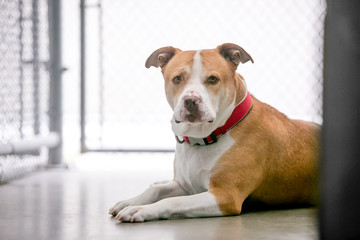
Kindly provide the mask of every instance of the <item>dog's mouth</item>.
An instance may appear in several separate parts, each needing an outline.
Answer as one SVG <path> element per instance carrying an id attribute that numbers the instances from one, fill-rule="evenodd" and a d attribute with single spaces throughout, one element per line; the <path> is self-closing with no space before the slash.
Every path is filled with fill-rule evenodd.
<path id="1" fill-rule="evenodd" d="M 192 114 L 187 114 L 189 115 L 186 115 L 185 119 L 181 121 L 174 118 L 175 123 L 179 124 L 182 123 L 202 123 L 206 122 L 209 123 L 213 123 L 214 121 L 214 119 L 206 120 L 201 120 L 201 118 L 199 118 Z"/>
<path id="2" fill-rule="evenodd" d="M 188 121 L 192 123 L 196 122 L 198 118 L 193 114 L 190 114 L 186 115 L 187 122 Z"/>

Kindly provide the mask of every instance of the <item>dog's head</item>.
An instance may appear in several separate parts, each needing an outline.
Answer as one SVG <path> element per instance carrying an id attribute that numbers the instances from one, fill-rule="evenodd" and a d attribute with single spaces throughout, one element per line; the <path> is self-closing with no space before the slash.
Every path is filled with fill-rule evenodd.
<path id="1" fill-rule="evenodd" d="M 172 121 L 171 121 L 174 133 L 180 136 L 187 136 L 200 138 L 208 136 L 215 129 L 224 124 L 234 108 L 246 94 L 245 88 L 241 80 L 241 76 L 236 74 L 237 66 L 241 63 L 245 63 L 249 60 L 253 62 L 252 58 L 244 49 L 237 45 L 228 43 L 219 46 L 215 49 L 196 51 L 185 51 L 172 47 L 164 47 L 157 50 L 150 55 L 146 62 L 145 66 L 148 68 L 152 66 L 157 67 L 161 67 L 165 83 L 166 96 L 169 103 L 174 112 Z"/>

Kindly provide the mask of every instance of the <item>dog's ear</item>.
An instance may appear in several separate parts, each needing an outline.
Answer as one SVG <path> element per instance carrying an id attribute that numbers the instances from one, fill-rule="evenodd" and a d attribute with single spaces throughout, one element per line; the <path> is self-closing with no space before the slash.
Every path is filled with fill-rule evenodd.
<path id="1" fill-rule="evenodd" d="M 232 63 L 237 67 L 240 63 L 240 62 L 244 64 L 245 63 L 249 61 L 251 61 L 253 64 L 254 62 L 251 56 L 241 47 L 235 44 L 231 43 L 226 43 L 224 44 L 217 47 L 217 48 L 219 52 L 224 58 Z"/>
<path id="2" fill-rule="evenodd" d="M 157 50 L 152 53 L 148 58 L 145 64 L 146 68 L 150 68 L 151 66 L 158 67 L 164 67 L 177 52 L 182 50 L 169 46 L 168 47 L 164 47 Z"/>

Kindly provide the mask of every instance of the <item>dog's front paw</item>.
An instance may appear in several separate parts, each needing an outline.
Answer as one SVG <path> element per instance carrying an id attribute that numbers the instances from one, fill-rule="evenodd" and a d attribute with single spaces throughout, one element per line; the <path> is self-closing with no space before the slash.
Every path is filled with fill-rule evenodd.
<path id="1" fill-rule="evenodd" d="M 115 206 L 109 209 L 109 214 L 113 215 L 114 216 L 115 216 L 122 210 L 127 207 L 131 205 L 131 202 L 129 201 L 121 201 L 117 203 L 116 202 Z"/>
<path id="2" fill-rule="evenodd" d="M 129 206 L 120 211 L 116 216 L 115 219 L 120 221 L 123 222 L 143 222 L 149 220 L 155 220 L 159 218 L 155 213 L 152 208 L 147 205 L 143 205 L 145 206 Z"/>

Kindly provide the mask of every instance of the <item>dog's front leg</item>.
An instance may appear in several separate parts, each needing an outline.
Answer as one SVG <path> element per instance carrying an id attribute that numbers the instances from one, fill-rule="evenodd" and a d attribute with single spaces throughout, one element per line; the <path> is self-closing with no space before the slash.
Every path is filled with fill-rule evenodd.
<path id="1" fill-rule="evenodd" d="M 180 184 L 175 181 L 172 181 L 167 183 L 161 184 L 155 184 L 153 185 L 140 195 L 125 201 L 121 201 L 115 204 L 115 206 L 108 210 L 110 215 L 116 216 L 120 211 L 129 206 L 136 206 L 150 204 L 158 201 L 162 199 L 171 197 L 187 195 L 185 191 L 180 185 Z"/>
<path id="2" fill-rule="evenodd" d="M 167 198 L 155 203 L 147 205 L 137 206 L 130 206 L 125 208 L 117 214 L 116 219 L 125 222 L 141 222 L 151 220 L 163 219 L 167 219 L 173 217 L 208 217 L 221 216 L 223 215 L 219 208 L 216 200 L 213 194 L 209 192 L 204 192 L 202 193 L 193 195 L 176 197 L 171 198 Z"/>

